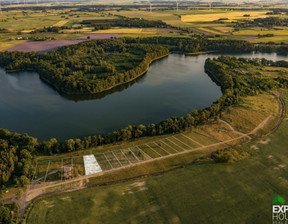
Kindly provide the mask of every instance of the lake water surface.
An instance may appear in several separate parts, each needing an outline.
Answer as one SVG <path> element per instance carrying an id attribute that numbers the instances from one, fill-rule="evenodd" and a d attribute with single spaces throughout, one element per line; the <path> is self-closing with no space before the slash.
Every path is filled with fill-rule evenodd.
<path id="1" fill-rule="evenodd" d="M 146 74 L 129 85 L 125 85 L 107 93 L 91 97 L 67 97 L 59 95 L 55 90 L 40 80 L 37 73 L 25 72 L 9 74 L 0 68 L 0 127 L 8 129 L 13 132 L 26 133 L 41 140 L 47 140 L 55 136 L 58 140 L 64 140 L 68 138 L 82 137 L 111 131 L 130 124 L 135 125 L 153 123 L 157 123 L 162 120 L 174 116 L 181 116 L 190 112 L 194 109 L 202 109 L 209 106 L 222 95 L 220 88 L 212 81 L 204 71 L 204 63 L 206 58 L 220 56 L 215 54 L 194 56 L 187 56 L 176 54 L 172 54 L 167 57 L 153 63 Z M 273 60 L 285 60 L 286 57 L 269 54 L 250 53 L 252 54 L 235 55 L 240 57 L 263 57 Z"/>

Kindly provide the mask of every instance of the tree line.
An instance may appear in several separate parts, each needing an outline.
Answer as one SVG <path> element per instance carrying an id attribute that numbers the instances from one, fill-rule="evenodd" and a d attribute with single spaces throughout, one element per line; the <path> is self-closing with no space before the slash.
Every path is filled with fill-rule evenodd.
<path id="1" fill-rule="evenodd" d="M 97 20 L 82 20 L 81 24 L 90 26 L 97 30 L 109 29 L 113 27 L 124 27 L 133 28 L 131 27 L 138 28 L 149 28 L 153 27 L 160 28 L 164 28 L 168 27 L 166 23 L 161 21 L 162 20 L 147 20 L 140 18 L 134 18 L 122 17 L 121 19 L 117 19 Z"/>

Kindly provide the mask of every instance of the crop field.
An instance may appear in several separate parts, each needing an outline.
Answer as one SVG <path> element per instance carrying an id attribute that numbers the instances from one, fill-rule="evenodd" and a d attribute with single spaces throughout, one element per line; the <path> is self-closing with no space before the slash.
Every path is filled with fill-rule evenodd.
<path id="1" fill-rule="evenodd" d="M 284 30 L 264 29 L 255 28 L 253 29 L 247 29 L 234 32 L 233 31 L 233 35 L 246 35 L 257 36 L 258 34 L 263 35 L 270 34 L 274 34 L 274 36 L 288 36 L 288 30 Z"/>
<path id="2" fill-rule="evenodd" d="M 225 33 L 229 33 L 233 31 L 235 29 L 232 27 L 213 27 L 214 29 L 219 31 L 220 32 Z"/>
<path id="3" fill-rule="evenodd" d="M 233 36 L 229 36 L 229 39 L 245 39 L 249 40 L 253 43 L 262 43 L 260 42 L 266 43 L 270 42 L 270 41 L 278 43 L 285 42 L 283 43 L 288 43 L 288 30 L 283 28 L 281 29 L 272 29 L 258 28 L 254 27 L 256 28 L 245 29 L 238 31 L 233 32 Z M 269 37 L 262 37 L 258 38 L 258 35 L 266 35 L 268 34 L 272 34 L 275 36 Z"/>
<path id="4" fill-rule="evenodd" d="M 268 12 L 266 11 L 228 11 L 224 13 L 218 13 L 210 14 L 212 13 L 207 14 L 189 15 L 182 15 L 181 17 L 181 21 L 186 23 L 189 22 L 189 23 L 194 22 L 210 22 L 221 19 L 222 18 L 226 18 L 228 19 L 224 21 L 227 22 L 229 22 L 238 20 L 243 19 L 249 19 L 262 18 L 267 17 L 266 13 Z M 251 16 L 249 17 L 244 17 L 245 14 L 249 14 Z"/>
<path id="5" fill-rule="evenodd" d="M 54 49 L 59 47 L 71 45 L 80 43 L 88 40 L 87 38 L 89 35 L 90 39 L 109 39 L 112 37 L 119 37 L 122 35 L 116 34 L 90 34 L 82 37 L 83 33 L 80 38 L 76 39 L 68 40 L 45 41 L 26 41 L 13 47 L 4 50 L 11 51 L 16 51 L 29 52 L 33 51 L 38 52 L 43 52 Z M 18 41 L 14 41 L 15 43 L 19 43 Z"/>
<path id="6" fill-rule="evenodd" d="M 157 34 L 157 28 L 111 28 L 113 29 L 101 30 L 100 30 L 92 32 L 93 33 L 103 33 L 107 34 L 111 33 L 116 34 L 151 34 Z"/>
<path id="7" fill-rule="evenodd" d="M 36 201 L 29 213 L 27 223 L 73 223 L 88 223 L 95 219 L 100 223 L 136 223 L 231 223 L 231 219 L 235 223 L 269 223 L 271 219 L 271 211 L 272 199 L 280 194 L 284 198 L 288 198 L 287 190 L 288 166 L 287 162 L 288 158 L 287 146 L 288 122 L 287 117 L 273 134 L 257 141 L 241 146 L 250 153 L 250 157 L 232 164 L 216 164 L 212 160 L 206 159 L 180 170 L 159 176 L 117 184 L 99 187 L 95 187 L 84 190 L 47 197 Z M 287 91 L 283 96 L 287 106 L 288 100 Z M 213 215 L 206 216 L 206 211 Z"/>
<path id="8" fill-rule="evenodd" d="M 60 27 L 64 25 L 68 22 L 67 20 L 63 20 L 61 21 L 60 21 L 53 25 L 54 26 L 59 26 Z"/>
<path id="9" fill-rule="evenodd" d="M 198 28 L 199 30 L 210 33 L 215 34 L 222 34 L 222 32 L 220 32 L 217 30 L 210 27 L 202 27 Z"/>

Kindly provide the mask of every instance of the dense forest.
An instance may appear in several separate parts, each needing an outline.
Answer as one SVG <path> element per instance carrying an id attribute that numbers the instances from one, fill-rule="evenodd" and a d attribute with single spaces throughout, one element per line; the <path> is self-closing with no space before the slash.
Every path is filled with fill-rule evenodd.
<path id="1" fill-rule="evenodd" d="M 31 176 L 33 168 L 33 163 L 34 159 L 32 155 L 34 151 L 36 146 L 39 144 L 36 139 L 25 134 L 12 133 L 4 129 L 0 129 L 0 181 L 1 186 L 8 182 L 14 185 L 23 186 L 29 183 L 29 180 Z"/>
<path id="2" fill-rule="evenodd" d="M 132 28 L 130 27 L 141 28 L 148 28 L 153 27 L 162 28 L 166 28 L 167 26 L 168 25 L 160 20 L 159 21 L 151 20 L 147 20 L 139 18 L 130 18 L 124 17 L 120 19 L 98 20 L 82 20 L 81 24 L 90 26 L 97 30 L 109 29 L 113 27 L 125 27 Z"/>
<path id="3" fill-rule="evenodd" d="M 0 203 L 0 223 L 3 224 L 15 224 L 19 223 L 18 216 L 19 218 L 19 208 L 17 204 L 15 202 L 10 204 L 6 204 L 4 205 L 1 201 Z"/>

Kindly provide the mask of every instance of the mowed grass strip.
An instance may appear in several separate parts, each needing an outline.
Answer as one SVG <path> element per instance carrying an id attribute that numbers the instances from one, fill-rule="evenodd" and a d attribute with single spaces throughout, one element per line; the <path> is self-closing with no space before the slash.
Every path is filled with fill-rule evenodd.
<path id="1" fill-rule="evenodd" d="M 64 25 L 70 21 L 68 20 L 62 20 L 58 22 L 53 25 L 53 26 L 57 27 L 55 26 L 60 27 Z"/>

